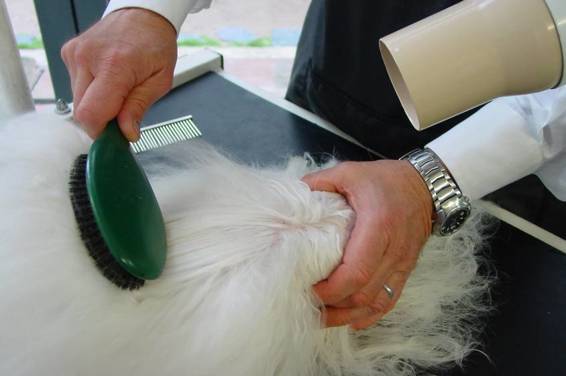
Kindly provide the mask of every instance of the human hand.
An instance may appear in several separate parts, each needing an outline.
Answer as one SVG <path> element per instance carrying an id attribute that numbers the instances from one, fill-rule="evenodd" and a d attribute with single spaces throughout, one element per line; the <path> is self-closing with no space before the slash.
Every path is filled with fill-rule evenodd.
<path id="1" fill-rule="evenodd" d="M 171 88 L 174 68 L 177 56 L 176 33 L 174 28 L 165 18 L 148 10 L 136 8 L 128 8 L 113 12 L 82 34 L 66 43 L 60 52 L 69 72 L 73 93 L 74 117 L 92 138 L 96 138 L 104 129 L 108 121 L 117 116 L 121 131 L 131 141 L 136 141 L 139 137 L 139 123 L 148 108 Z"/>
<path id="2" fill-rule="evenodd" d="M 410 273 L 415 267 L 420 251 L 431 233 L 432 227 L 432 199 L 427 187 L 417 171 L 407 161 L 384 160 L 371 162 L 344 162 L 332 168 L 307 175 L 303 179 L 312 189 L 339 193 L 343 195 L 356 213 L 355 224 L 344 251 L 342 261 L 327 279 L 316 284 L 313 289 L 326 306 L 325 322 L 327 326 L 338 326 L 350 324 L 353 329 L 363 329 L 373 324 L 393 308 L 398 299 Z M 388 285 L 393 291 L 393 297 L 389 296 L 383 285 Z"/>

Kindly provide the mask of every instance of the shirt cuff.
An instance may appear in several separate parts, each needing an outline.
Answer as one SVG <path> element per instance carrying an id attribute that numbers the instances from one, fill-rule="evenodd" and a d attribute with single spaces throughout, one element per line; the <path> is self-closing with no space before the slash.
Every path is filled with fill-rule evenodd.
<path id="1" fill-rule="evenodd" d="M 439 156 L 448 169 L 463 193 L 472 199 L 477 199 L 527 175 L 536 171 L 543 163 L 543 154 L 536 137 L 530 130 L 526 119 L 503 98 L 490 103 L 461 123 L 427 145 L 431 149 Z"/>
<path id="2" fill-rule="evenodd" d="M 175 28 L 178 34 L 182 24 L 189 13 L 195 13 L 205 8 L 209 8 L 212 0 L 134 0 L 111 0 L 108 5 L 103 15 L 103 17 L 114 11 L 125 8 L 143 8 L 154 12 L 166 18 Z"/>

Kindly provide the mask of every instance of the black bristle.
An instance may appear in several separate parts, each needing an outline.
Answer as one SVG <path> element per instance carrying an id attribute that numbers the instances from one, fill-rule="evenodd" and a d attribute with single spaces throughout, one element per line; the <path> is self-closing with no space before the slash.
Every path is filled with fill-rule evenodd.
<path id="1" fill-rule="evenodd" d="M 90 255 L 93 259 L 97 267 L 105 277 L 120 288 L 131 290 L 138 289 L 143 286 L 145 281 L 130 274 L 122 268 L 112 255 L 104 240 L 96 222 L 88 194 L 86 183 L 86 175 L 87 155 L 83 154 L 77 157 L 71 169 L 69 186 L 71 202 L 81 237 Z"/>

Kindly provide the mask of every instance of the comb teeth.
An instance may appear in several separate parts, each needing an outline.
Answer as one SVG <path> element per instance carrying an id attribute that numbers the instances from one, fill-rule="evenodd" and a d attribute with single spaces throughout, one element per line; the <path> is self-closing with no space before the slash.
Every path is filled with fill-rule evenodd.
<path id="1" fill-rule="evenodd" d="M 134 153 L 138 153 L 158 148 L 164 146 L 192 139 L 201 136 L 201 132 L 192 119 L 191 115 L 156 124 L 148 127 L 142 128 L 140 138 L 137 142 L 130 144 Z"/>

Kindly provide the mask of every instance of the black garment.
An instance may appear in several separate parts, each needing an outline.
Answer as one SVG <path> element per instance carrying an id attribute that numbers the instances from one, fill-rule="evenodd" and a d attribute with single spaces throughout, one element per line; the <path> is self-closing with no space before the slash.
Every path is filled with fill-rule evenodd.
<path id="1" fill-rule="evenodd" d="M 459 0 L 313 0 L 305 20 L 293 68 L 287 99 L 325 118 L 364 144 L 387 156 L 396 158 L 416 147 L 421 147 L 460 121 L 462 116 L 420 132 L 414 130 L 403 110 L 390 82 L 379 52 L 378 43 L 380 38 L 455 4 Z"/>

